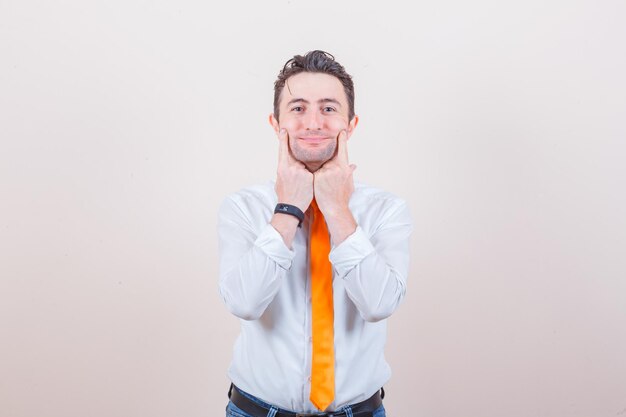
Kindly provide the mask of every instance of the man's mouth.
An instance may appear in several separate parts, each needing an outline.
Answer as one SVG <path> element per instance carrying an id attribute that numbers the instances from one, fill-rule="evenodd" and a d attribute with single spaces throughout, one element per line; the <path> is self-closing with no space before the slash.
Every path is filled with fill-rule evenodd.
<path id="1" fill-rule="evenodd" d="M 306 136 L 297 138 L 307 143 L 320 143 L 326 140 L 331 139 L 327 136 Z"/>

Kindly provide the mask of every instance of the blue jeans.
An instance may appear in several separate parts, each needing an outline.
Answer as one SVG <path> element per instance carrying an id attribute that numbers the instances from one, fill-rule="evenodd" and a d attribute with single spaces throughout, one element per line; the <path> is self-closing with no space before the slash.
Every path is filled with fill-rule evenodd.
<path id="1" fill-rule="evenodd" d="M 264 407 L 270 409 L 266 417 L 274 417 L 278 411 L 285 411 L 267 403 L 243 391 L 239 390 L 240 393 L 254 402 Z M 252 417 L 252 416 L 239 408 L 235 405 L 230 400 L 226 408 L 226 417 Z M 382 405 L 373 412 L 373 417 L 386 417 L 384 406 Z M 352 417 L 353 415 L 350 406 L 346 406 L 341 409 L 336 411 L 340 412 L 345 411 L 347 417 Z"/>

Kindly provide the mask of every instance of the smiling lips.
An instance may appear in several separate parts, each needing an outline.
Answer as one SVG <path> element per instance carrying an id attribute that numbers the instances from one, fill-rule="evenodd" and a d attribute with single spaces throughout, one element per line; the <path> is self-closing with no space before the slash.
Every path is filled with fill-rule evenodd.
<path id="1" fill-rule="evenodd" d="M 303 137 L 299 137 L 298 139 L 306 143 L 314 144 L 318 144 L 321 143 L 326 140 L 330 139 L 329 137 L 325 136 L 305 136 Z"/>

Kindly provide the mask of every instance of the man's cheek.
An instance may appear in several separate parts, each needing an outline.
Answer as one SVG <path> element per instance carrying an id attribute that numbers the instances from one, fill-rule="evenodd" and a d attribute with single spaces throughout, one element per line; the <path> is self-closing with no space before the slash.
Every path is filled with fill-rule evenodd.
<path id="1" fill-rule="evenodd" d="M 285 128 L 288 130 L 295 130 L 297 123 L 298 122 L 291 117 L 283 117 L 280 122 L 280 126 L 281 128 Z"/>

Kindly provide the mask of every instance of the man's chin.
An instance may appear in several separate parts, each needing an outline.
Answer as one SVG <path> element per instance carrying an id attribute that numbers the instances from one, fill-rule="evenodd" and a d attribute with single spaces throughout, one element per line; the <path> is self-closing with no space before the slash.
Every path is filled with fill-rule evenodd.
<path id="1" fill-rule="evenodd" d="M 293 153 L 294 160 L 295 159 L 303 164 L 311 171 L 311 167 L 320 167 L 330 159 L 328 158 L 323 158 L 317 155 L 312 155 L 309 153 L 296 153 Z"/>
<path id="2" fill-rule="evenodd" d="M 305 164 L 318 164 L 322 165 L 332 158 L 335 152 L 335 149 L 329 149 L 327 148 L 316 152 L 304 151 L 294 153 L 294 158 Z"/>
<path id="3" fill-rule="evenodd" d="M 320 165 L 320 166 L 329 161 L 333 157 L 313 157 L 310 156 L 306 157 L 301 157 L 303 158 L 296 157 L 296 159 L 304 164 L 316 164 Z"/>

